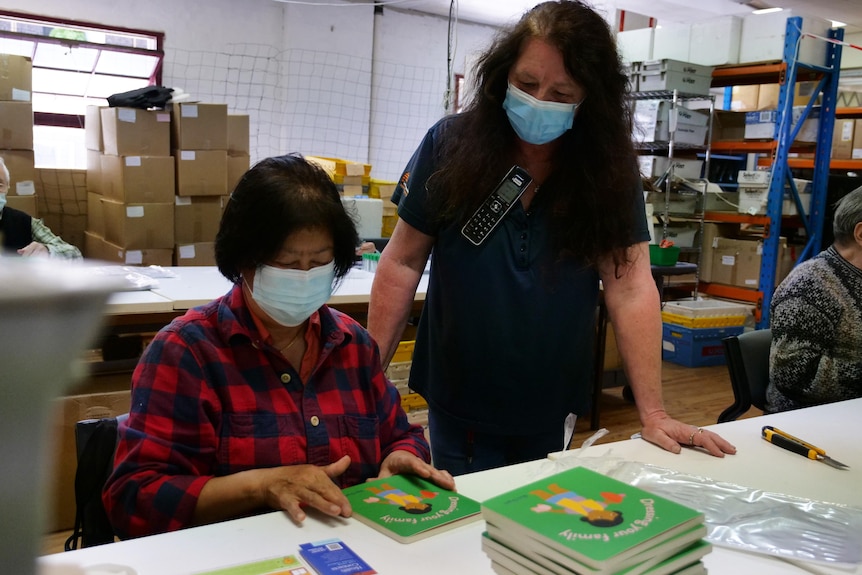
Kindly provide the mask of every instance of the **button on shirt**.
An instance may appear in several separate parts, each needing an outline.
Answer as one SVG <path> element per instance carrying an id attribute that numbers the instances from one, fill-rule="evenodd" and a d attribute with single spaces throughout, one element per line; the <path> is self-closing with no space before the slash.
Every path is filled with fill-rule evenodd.
<path id="1" fill-rule="evenodd" d="M 321 351 L 310 378 L 305 383 L 275 348 L 263 342 L 245 305 L 241 287 L 235 286 L 226 296 L 188 312 L 160 331 L 145 351 L 132 378 L 132 409 L 126 425 L 121 426 L 115 470 L 108 482 L 103 500 L 114 528 L 121 537 L 140 536 L 189 526 L 199 492 L 210 477 L 226 475 L 249 469 L 302 464 L 326 465 L 348 454 L 352 461 L 346 473 L 333 480 L 342 488 L 378 475 L 380 462 L 394 450 L 405 450 L 429 462 L 429 450 L 421 426 L 411 425 L 400 405 L 400 395 L 382 373 L 378 350 L 366 331 L 355 320 L 325 306 L 320 311 Z"/>

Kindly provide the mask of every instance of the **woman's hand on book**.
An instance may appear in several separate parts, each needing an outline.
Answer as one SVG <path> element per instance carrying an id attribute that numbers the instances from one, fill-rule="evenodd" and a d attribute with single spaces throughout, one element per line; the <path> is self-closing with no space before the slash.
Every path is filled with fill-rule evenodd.
<path id="1" fill-rule="evenodd" d="M 453 490 L 455 489 L 455 481 L 451 474 L 447 471 L 437 469 L 413 454 L 407 451 L 401 450 L 396 450 L 389 454 L 381 464 L 379 477 L 387 477 L 395 475 L 413 474 L 430 481 L 442 488 Z"/>
<path id="2" fill-rule="evenodd" d="M 304 465 L 283 466 L 264 470 L 266 478 L 261 484 L 264 499 L 270 508 L 284 510 L 296 523 L 300 523 L 307 517 L 302 506 L 309 506 L 329 515 L 349 517 L 352 513 L 352 509 L 347 499 L 333 479 L 343 474 L 350 464 L 350 457 L 345 455 L 337 461 L 326 466 Z"/>

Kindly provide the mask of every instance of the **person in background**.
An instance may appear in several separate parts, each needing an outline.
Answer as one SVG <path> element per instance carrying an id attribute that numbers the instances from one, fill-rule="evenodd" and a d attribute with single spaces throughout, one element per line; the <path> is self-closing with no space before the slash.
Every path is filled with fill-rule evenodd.
<path id="1" fill-rule="evenodd" d="M 10 173 L 4 160 L 0 157 L 0 236 L 2 236 L 2 248 L 4 252 L 15 253 L 25 257 L 36 256 L 48 256 L 55 258 L 77 260 L 82 258 L 82 254 L 78 248 L 66 242 L 50 230 L 41 219 L 35 218 L 26 213 L 6 205 L 10 181 Z"/>
<path id="2" fill-rule="evenodd" d="M 538 458 L 567 447 L 574 427 L 574 417 L 589 411 L 592 386 L 592 353 L 600 279 L 643 427 L 642 438 L 677 453 L 682 445 L 700 447 L 719 457 L 736 449 L 718 435 L 670 418 L 664 407 L 661 390 L 661 333 L 660 304 L 648 257 L 649 234 L 632 137 L 627 81 L 611 31 L 601 16 L 579 0 L 539 3 L 511 28 L 503 30 L 477 63 L 474 97 L 463 113 L 446 117 L 431 128 L 408 163 L 392 199 L 398 206 L 399 221 L 379 262 L 371 294 L 368 326 L 387 365 L 397 346 L 427 259 L 431 255 L 430 281 L 417 333 L 409 385 L 429 402 L 429 427 L 433 462 L 456 475 Z M 485 242 L 477 246 L 462 236 L 462 228 L 514 164 L 526 169 L 533 181 Z"/>
<path id="3" fill-rule="evenodd" d="M 161 330 L 144 352 L 132 376 L 132 406 L 127 422 L 120 425 L 115 467 L 103 491 L 103 502 L 114 529 L 121 538 L 147 535 L 236 517 L 268 509 L 284 510 L 297 523 L 305 518 L 303 507 L 312 507 L 332 516 L 349 516 L 352 510 L 340 489 L 372 478 L 414 473 L 447 488 L 455 488 L 451 474 L 433 468 L 422 427 L 408 423 L 397 389 L 384 376 L 377 347 L 363 327 L 349 317 L 325 305 L 336 282 L 342 279 L 353 264 L 358 236 L 333 183 L 324 171 L 295 154 L 261 160 L 242 177 L 229 199 L 214 243 L 218 270 L 235 285 L 225 296 L 188 312 Z"/>
<path id="4" fill-rule="evenodd" d="M 772 413 L 838 401 L 862 397 L 862 186 L 849 193 L 838 202 L 833 219 L 834 243 L 816 256 L 796 266 L 775 290 L 770 309 L 770 326 L 772 333 L 769 383 L 766 396 L 766 413 Z"/>
<path id="5" fill-rule="evenodd" d="M 376 245 L 372 242 L 366 241 L 362 241 L 356 249 L 356 255 L 360 257 L 364 254 L 368 253 L 370 254 L 377 253 Z"/>

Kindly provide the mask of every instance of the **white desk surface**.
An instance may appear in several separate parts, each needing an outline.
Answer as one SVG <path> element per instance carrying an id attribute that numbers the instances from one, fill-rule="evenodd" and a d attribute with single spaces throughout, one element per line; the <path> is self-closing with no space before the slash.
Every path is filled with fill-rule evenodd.
<path id="1" fill-rule="evenodd" d="M 480 501 L 554 472 L 573 458 L 605 456 L 623 458 L 782 493 L 862 507 L 862 450 L 848 427 L 854 426 L 862 409 L 862 399 L 780 414 L 753 418 L 709 427 L 720 433 L 738 447 L 738 454 L 719 459 L 694 449 L 684 449 L 681 455 L 672 455 L 640 439 L 604 444 L 563 453 L 557 462 L 547 459 L 456 477 L 459 491 Z M 40 558 L 41 565 L 70 565 L 84 567 L 108 563 L 132 566 L 138 575 L 161 575 L 184 574 L 298 552 L 300 543 L 329 538 L 341 538 L 382 575 L 437 575 L 441 574 L 492 575 L 490 561 L 479 547 L 484 524 L 481 520 L 405 546 L 352 519 L 331 519 L 315 514 L 297 527 L 282 513 L 275 512 L 247 518 Z M 717 547 L 703 559 L 711 575 L 786 575 L 820 573 L 862 575 L 862 565 L 853 572 L 816 566 L 797 567 L 779 559 Z M 843 472 L 773 446 L 759 438 L 762 425 L 773 425 L 825 448 L 829 454 L 851 467 Z"/>
<path id="2" fill-rule="evenodd" d="M 150 290 L 137 290 L 135 291 L 124 291 L 112 293 L 109 298 L 106 307 L 105 313 L 113 315 L 123 315 L 141 313 L 166 312 L 170 312 L 174 310 L 174 302 L 155 292 Z"/>
<path id="3" fill-rule="evenodd" d="M 184 266 L 164 268 L 176 274 L 176 278 L 158 278 L 159 285 L 151 292 L 173 302 L 173 310 L 185 310 L 204 304 L 225 294 L 231 289 L 232 285 L 218 270 L 216 266 Z M 328 303 L 333 304 L 368 303 L 374 273 L 353 268 L 337 288 Z M 414 300 L 424 301 L 428 280 L 428 274 L 423 274 Z"/>

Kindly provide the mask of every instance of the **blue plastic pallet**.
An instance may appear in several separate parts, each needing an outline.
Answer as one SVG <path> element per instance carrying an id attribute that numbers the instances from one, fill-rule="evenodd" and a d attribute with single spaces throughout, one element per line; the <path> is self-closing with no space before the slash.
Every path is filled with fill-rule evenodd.
<path id="1" fill-rule="evenodd" d="M 722 365 L 726 363 L 722 339 L 732 335 L 738 335 L 743 332 L 744 326 L 733 326 L 713 328 L 690 328 L 675 324 L 663 322 L 662 353 L 663 360 L 689 367 L 694 367 Z"/>

